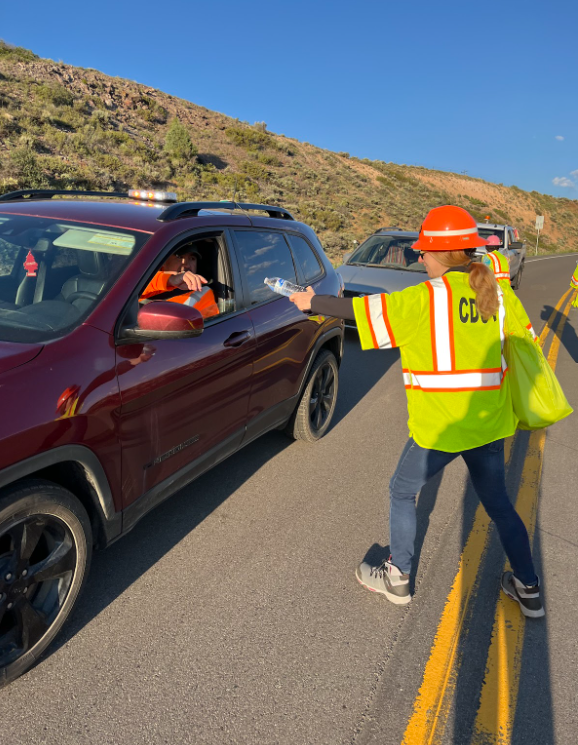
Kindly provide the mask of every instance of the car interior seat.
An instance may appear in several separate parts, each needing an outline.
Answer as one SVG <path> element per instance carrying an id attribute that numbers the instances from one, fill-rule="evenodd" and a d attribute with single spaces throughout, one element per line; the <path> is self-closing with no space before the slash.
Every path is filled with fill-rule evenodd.
<path id="1" fill-rule="evenodd" d="M 74 306 L 82 312 L 88 309 L 102 292 L 109 278 L 106 256 L 97 252 L 77 250 L 79 274 L 68 279 L 63 285 L 59 296 L 55 299 L 64 301 Z"/>
<path id="2" fill-rule="evenodd" d="M 198 264 L 198 272 L 207 279 L 208 284 L 213 291 L 216 299 L 220 314 L 231 312 L 234 308 L 233 290 L 225 281 L 227 276 L 225 260 L 223 252 L 216 238 L 211 237 L 196 241 L 193 245 L 201 252 L 201 258 Z"/>
<path id="3" fill-rule="evenodd" d="M 50 240 L 43 238 L 37 241 L 35 245 L 26 250 L 31 250 L 39 266 L 36 272 L 36 276 L 28 276 L 23 266 L 18 266 L 17 280 L 18 284 L 15 295 L 14 302 L 0 301 L 0 309 L 11 309 L 15 310 L 41 301 L 43 296 L 46 278 L 48 272 L 53 259 L 55 251 Z"/>

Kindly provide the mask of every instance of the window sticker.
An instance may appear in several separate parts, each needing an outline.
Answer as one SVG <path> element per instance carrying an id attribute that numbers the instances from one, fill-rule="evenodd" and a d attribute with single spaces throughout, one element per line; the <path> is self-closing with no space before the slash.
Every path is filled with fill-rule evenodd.
<path id="1" fill-rule="evenodd" d="M 126 237 L 98 234 L 88 240 L 88 243 L 119 247 L 131 249 L 134 244 L 134 239 L 130 237 Z"/>
<path id="2" fill-rule="evenodd" d="M 53 241 L 53 245 L 61 247 L 99 252 L 110 254 L 126 256 L 130 254 L 135 244 L 135 238 L 129 235 L 110 232 L 93 230 L 84 228 L 70 228 Z"/>

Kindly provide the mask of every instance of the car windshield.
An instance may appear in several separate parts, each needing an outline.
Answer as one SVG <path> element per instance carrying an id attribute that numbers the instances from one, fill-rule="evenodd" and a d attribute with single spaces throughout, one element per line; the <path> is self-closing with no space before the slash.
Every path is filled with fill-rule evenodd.
<path id="1" fill-rule="evenodd" d="M 0 214 L 0 340 L 16 342 L 34 342 L 45 341 L 68 332 L 80 324 L 103 298 L 131 259 L 148 238 L 147 234 L 112 228 L 30 216 L 5 214 Z"/>
<path id="2" fill-rule="evenodd" d="M 425 265 L 418 263 L 419 253 L 411 248 L 418 238 L 403 238 L 399 236 L 381 235 L 374 235 L 368 239 L 352 254 L 347 263 L 352 264 L 425 272 Z"/>
<path id="3" fill-rule="evenodd" d="M 478 227 L 478 233 L 480 237 L 486 240 L 491 236 L 496 236 L 499 240 L 502 247 L 504 244 L 504 230 L 496 228 L 488 228 Z"/>

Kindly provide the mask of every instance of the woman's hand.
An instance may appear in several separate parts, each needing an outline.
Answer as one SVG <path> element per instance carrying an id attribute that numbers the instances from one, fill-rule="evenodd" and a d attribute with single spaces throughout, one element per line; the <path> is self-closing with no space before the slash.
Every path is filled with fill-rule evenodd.
<path id="1" fill-rule="evenodd" d="M 311 310 L 311 300 L 315 293 L 312 287 L 308 286 L 305 292 L 295 293 L 289 296 L 289 300 L 295 304 L 299 310 L 305 312 Z"/>

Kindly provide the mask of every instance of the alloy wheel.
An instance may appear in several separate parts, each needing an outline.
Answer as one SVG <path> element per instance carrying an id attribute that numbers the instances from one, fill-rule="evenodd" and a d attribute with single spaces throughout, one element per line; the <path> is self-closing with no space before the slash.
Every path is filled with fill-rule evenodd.
<path id="1" fill-rule="evenodd" d="M 322 429 L 331 413 L 335 395 L 335 377 L 333 369 L 329 360 L 318 368 L 311 392 L 311 396 L 309 404 L 309 414 L 311 429 L 318 432 Z"/>
<path id="2" fill-rule="evenodd" d="M 25 654 L 40 642 L 50 630 L 66 600 L 73 581 L 78 559 L 76 545 L 69 527 L 55 515 L 37 514 L 9 522 L 0 528 L 0 668 L 5 667 Z"/>

